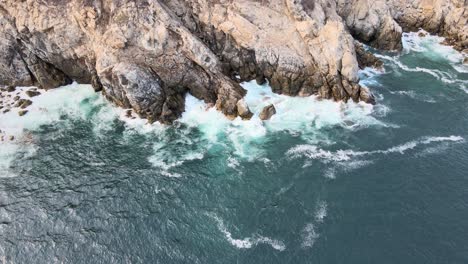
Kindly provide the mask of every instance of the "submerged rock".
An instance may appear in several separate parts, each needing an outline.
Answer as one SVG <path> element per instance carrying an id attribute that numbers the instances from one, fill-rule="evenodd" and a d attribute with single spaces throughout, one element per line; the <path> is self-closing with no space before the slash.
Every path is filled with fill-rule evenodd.
<path id="1" fill-rule="evenodd" d="M 32 101 L 28 99 L 20 99 L 20 101 L 19 99 L 15 105 L 15 107 L 20 107 L 18 108 L 24 109 L 31 105 L 32 103 Z"/>
<path id="2" fill-rule="evenodd" d="M 461 1 L 423 0 L 408 1 L 334 0 L 300 1 L 288 0 L 248 1 L 164 0 L 118 1 L 118 5 L 111 0 L 93 1 L 76 0 L 64 1 L 25 1 L 5 0 L 0 2 L 0 85 L 27 86 L 33 85 L 48 89 L 67 84 L 74 80 L 80 83 L 91 83 L 96 91 L 102 91 L 109 100 L 120 106 L 133 109 L 136 114 L 149 120 L 169 123 L 180 117 L 185 108 L 184 97 L 187 92 L 215 107 L 231 118 L 238 116 L 248 119 L 251 113 L 239 102 L 246 94 L 238 82 L 256 79 L 259 84 L 268 81 L 274 92 L 292 96 L 318 95 L 322 98 L 338 100 L 372 100 L 371 92 L 359 85 L 358 69 L 367 65 L 378 67 L 378 61 L 355 45 L 354 38 L 377 49 L 400 50 L 402 30 L 424 29 L 450 37 L 459 48 L 467 48 L 466 7 Z"/>
<path id="3" fill-rule="evenodd" d="M 20 110 L 18 113 L 19 116 L 23 116 L 29 111 L 27 110 Z"/>
<path id="4" fill-rule="evenodd" d="M 267 106 L 263 108 L 263 109 L 259 115 L 259 118 L 262 120 L 267 120 L 271 119 L 272 116 L 276 114 L 276 109 L 273 104 L 271 104 Z"/>
<path id="5" fill-rule="evenodd" d="M 41 93 L 37 91 L 33 90 L 29 90 L 25 92 L 27 96 L 28 95 L 30 97 L 34 97 L 40 95 Z"/>

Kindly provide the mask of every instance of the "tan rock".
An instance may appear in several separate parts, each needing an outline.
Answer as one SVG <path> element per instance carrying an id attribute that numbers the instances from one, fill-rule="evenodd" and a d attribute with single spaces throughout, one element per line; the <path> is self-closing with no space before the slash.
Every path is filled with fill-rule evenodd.
<path id="1" fill-rule="evenodd" d="M 271 104 L 267 106 L 263 108 L 264 109 L 260 112 L 259 117 L 262 120 L 267 120 L 271 119 L 272 116 L 276 114 L 276 110 L 273 104 Z"/>
<path id="2" fill-rule="evenodd" d="M 252 118 L 253 114 L 250 110 L 247 104 L 244 99 L 242 99 L 237 102 L 237 108 L 239 116 L 244 120 L 249 120 Z"/>
<path id="3" fill-rule="evenodd" d="M 392 50 L 401 48 L 401 30 L 416 30 L 420 28 L 449 37 L 457 49 L 466 49 L 468 40 L 466 5 L 462 0 L 415 0 L 410 2 L 398 0 L 324 0 L 306 1 L 284 0 L 254 1 L 164 0 L 119 1 L 118 8 L 113 0 L 89 1 L 74 0 L 66 1 L 28 1 L 2 0 L 0 6 L 0 85 L 26 86 L 33 85 L 48 89 L 68 84 L 72 81 L 92 84 L 96 91 L 102 91 L 106 98 L 120 106 L 132 108 L 135 113 L 152 121 L 171 122 L 180 116 L 184 110 L 184 97 L 187 92 L 209 104 L 213 104 L 228 117 L 250 116 L 239 101 L 245 96 L 245 91 L 237 82 L 256 79 L 261 85 L 267 79 L 274 92 L 292 96 L 317 94 L 323 99 L 372 101 L 370 91 L 359 86 L 358 63 L 354 39 L 378 48 Z"/>

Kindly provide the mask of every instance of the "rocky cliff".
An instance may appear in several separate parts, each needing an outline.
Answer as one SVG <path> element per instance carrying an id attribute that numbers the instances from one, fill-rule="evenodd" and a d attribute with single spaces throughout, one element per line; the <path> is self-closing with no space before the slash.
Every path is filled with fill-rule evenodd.
<path id="1" fill-rule="evenodd" d="M 242 100 L 245 92 L 238 82 L 254 79 L 261 83 L 268 80 L 274 92 L 294 96 L 304 96 L 316 94 L 325 99 L 363 101 L 373 103 L 374 99 L 368 89 L 359 85 L 357 56 L 365 58 L 368 54 L 361 47 L 355 48 L 355 39 L 380 49 L 400 50 L 402 30 L 424 29 L 449 37 L 452 43 L 461 50 L 467 48 L 467 1 L 457 0 L 261 0 L 136 0 L 0 0 L 0 85 L 34 85 L 48 89 L 76 81 L 80 83 L 91 83 L 96 91 L 101 91 L 110 100 L 120 106 L 134 109 L 139 115 L 152 121 L 171 122 L 180 116 L 184 109 L 184 95 L 188 92 L 196 97 L 214 105 L 228 117 L 251 116 Z"/>

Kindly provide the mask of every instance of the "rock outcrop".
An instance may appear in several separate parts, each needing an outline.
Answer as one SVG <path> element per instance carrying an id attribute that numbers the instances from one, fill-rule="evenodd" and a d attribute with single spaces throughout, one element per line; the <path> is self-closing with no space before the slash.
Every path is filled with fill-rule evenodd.
<path id="1" fill-rule="evenodd" d="M 262 120 L 267 120 L 271 119 L 272 116 L 276 114 L 276 109 L 273 104 L 271 104 L 263 108 L 259 115 L 259 118 Z"/>
<path id="2" fill-rule="evenodd" d="M 413 1 L 393 0 L 235 0 L 136 0 L 72 0 L 68 1 L 50 0 L 0 0 L 0 77 L 0 85 L 33 85 L 48 89 L 75 81 L 92 84 L 96 91 L 102 91 L 108 99 L 120 106 L 133 109 L 136 114 L 149 120 L 170 123 L 180 116 L 184 109 L 184 97 L 187 92 L 207 103 L 212 104 L 230 118 L 238 116 L 248 120 L 252 114 L 242 99 L 246 93 L 238 82 L 256 79 L 260 84 L 268 80 L 274 92 L 292 96 L 305 96 L 316 94 L 325 99 L 363 101 L 371 103 L 375 101 L 369 90 L 359 85 L 358 62 L 368 61 L 372 58 L 355 45 L 355 39 L 380 49 L 400 50 L 402 30 L 424 29 L 450 37 L 460 50 L 467 47 L 466 0 L 417 0 Z"/>

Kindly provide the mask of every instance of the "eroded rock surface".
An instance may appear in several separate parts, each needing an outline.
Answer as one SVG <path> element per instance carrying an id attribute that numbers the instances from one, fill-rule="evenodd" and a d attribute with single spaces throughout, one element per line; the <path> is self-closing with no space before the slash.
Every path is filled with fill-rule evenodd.
<path id="1" fill-rule="evenodd" d="M 187 92 L 213 105 L 229 117 L 251 118 L 251 114 L 242 99 L 246 93 L 238 82 L 256 79 L 260 84 L 268 80 L 274 92 L 294 96 L 305 96 L 316 94 L 325 99 L 375 102 L 371 92 L 359 84 L 357 55 L 369 62 L 372 58 L 355 45 L 355 39 L 377 48 L 392 50 L 401 48 L 402 29 L 411 30 L 421 28 L 447 36 L 461 49 L 467 49 L 466 0 L 417 0 L 413 1 L 353 0 L 235 0 L 140 0 L 136 1 L 118 0 L 72 0 L 68 1 L 50 0 L 0 0 L 0 50 L 0 85 L 34 85 L 47 89 L 63 85 L 73 81 L 92 84 L 96 91 L 102 91 L 108 99 L 120 106 L 133 109 L 135 113 L 151 121 L 172 122 L 184 112 L 184 97 Z"/>

